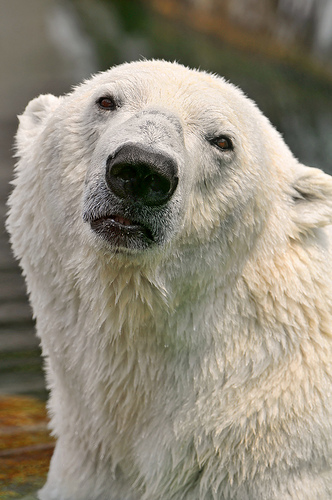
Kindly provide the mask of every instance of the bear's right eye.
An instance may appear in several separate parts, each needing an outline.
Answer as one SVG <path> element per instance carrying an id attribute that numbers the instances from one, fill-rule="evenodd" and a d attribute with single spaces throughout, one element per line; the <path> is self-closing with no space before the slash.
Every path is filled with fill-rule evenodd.
<path id="1" fill-rule="evenodd" d="M 97 102 L 98 105 L 101 109 L 113 111 L 117 107 L 115 102 L 113 98 L 109 96 L 103 96 L 98 99 Z"/>
<path id="2" fill-rule="evenodd" d="M 211 141 L 216 147 L 222 151 L 232 151 L 234 148 L 232 140 L 227 136 L 219 136 Z"/>

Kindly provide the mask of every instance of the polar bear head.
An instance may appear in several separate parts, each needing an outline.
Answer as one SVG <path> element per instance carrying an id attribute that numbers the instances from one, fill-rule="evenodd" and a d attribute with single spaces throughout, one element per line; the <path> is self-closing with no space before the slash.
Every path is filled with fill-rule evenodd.
<path id="1" fill-rule="evenodd" d="M 45 196 L 31 196 L 31 204 L 39 200 L 39 208 L 49 216 L 44 231 L 56 246 L 70 235 L 81 245 L 87 244 L 104 252 L 134 258 L 178 252 L 192 255 L 206 251 L 219 256 L 224 263 L 238 261 L 248 255 L 260 235 L 268 228 L 267 242 L 277 245 L 280 239 L 330 223 L 332 186 L 329 178 L 319 171 L 302 167 L 292 155 L 280 136 L 251 100 L 238 89 L 218 76 L 188 69 L 178 64 L 159 61 L 143 61 L 119 66 L 95 76 L 64 97 L 41 96 L 30 103 L 22 117 L 17 139 L 19 162 L 18 169 L 26 180 L 25 188 L 30 192 L 38 190 Z M 211 245 L 218 245 L 219 251 L 210 251 Z M 26 193 L 26 204 L 30 196 Z"/>

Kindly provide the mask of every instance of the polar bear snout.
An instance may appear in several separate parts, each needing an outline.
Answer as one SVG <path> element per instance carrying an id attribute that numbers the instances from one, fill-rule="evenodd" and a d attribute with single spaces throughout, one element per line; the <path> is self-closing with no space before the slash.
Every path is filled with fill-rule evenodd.
<path id="1" fill-rule="evenodd" d="M 138 202 L 146 206 L 160 206 L 165 204 L 172 196 L 178 184 L 178 169 L 176 161 L 171 157 L 165 153 L 139 144 L 125 144 L 116 151 L 116 153 L 109 156 L 106 163 L 106 183 L 111 192 L 124 201 L 130 203 L 133 201 Z"/>
<path id="2" fill-rule="evenodd" d="M 89 223 L 94 234 L 105 241 L 113 248 L 132 250 L 136 252 L 157 245 L 162 245 L 170 239 L 180 226 L 182 202 L 180 185 L 181 156 L 176 154 L 172 149 L 166 150 L 165 144 L 159 146 L 139 136 L 136 140 L 117 141 L 117 147 L 108 149 L 107 140 L 101 142 L 97 154 L 97 160 L 91 164 L 92 169 L 88 171 L 85 185 L 83 215 L 83 221 Z"/>

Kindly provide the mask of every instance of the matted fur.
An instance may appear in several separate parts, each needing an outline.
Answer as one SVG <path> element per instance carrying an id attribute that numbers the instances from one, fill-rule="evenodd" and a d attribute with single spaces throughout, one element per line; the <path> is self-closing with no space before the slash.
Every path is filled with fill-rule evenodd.
<path id="1" fill-rule="evenodd" d="M 270 123 L 242 92 L 221 78 L 162 61 L 144 61 L 119 66 L 95 76 L 64 97 L 41 96 L 30 103 L 21 118 L 16 142 L 18 160 L 8 222 L 14 252 L 24 271 L 43 352 L 50 395 L 49 410 L 52 431 L 58 440 L 46 484 L 39 494 L 40 500 L 329 500 L 332 496 L 331 443 L 332 312 L 331 241 L 328 225 L 332 223 L 332 178 L 318 170 L 300 165 Z M 136 143 L 171 155 L 178 167 L 179 183 L 171 199 L 162 208 L 144 208 L 138 215 L 148 221 L 157 238 L 149 248 L 115 246 L 93 233 L 89 222 L 92 216 L 119 211 L 122 203 L 108 190 L 105 180 L 106 159 L 122 144 Z M 116 110 L 106 111 L 96 104 L 106 94 L 117 100 Z M 233 150 L 219 150 L 212 139 L 224 135 L 232 139 Z"/>

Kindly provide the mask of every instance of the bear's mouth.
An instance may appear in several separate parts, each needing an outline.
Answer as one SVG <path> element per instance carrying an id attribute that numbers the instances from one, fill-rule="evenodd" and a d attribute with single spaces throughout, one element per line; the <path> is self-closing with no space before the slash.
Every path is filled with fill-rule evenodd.
<path id="1" fill-rule="evenodd" d="M 97 235 L 101 237 L 113 246 L 131 249 L 140 249 L 148 247 L 155 241 L 151 230 L 145 225 L 140 222 L 127 218 L 121 215 L 114 214 L 112 215 L 106 215 L 91 220 L 90 223 L 91 228 Z"/>

